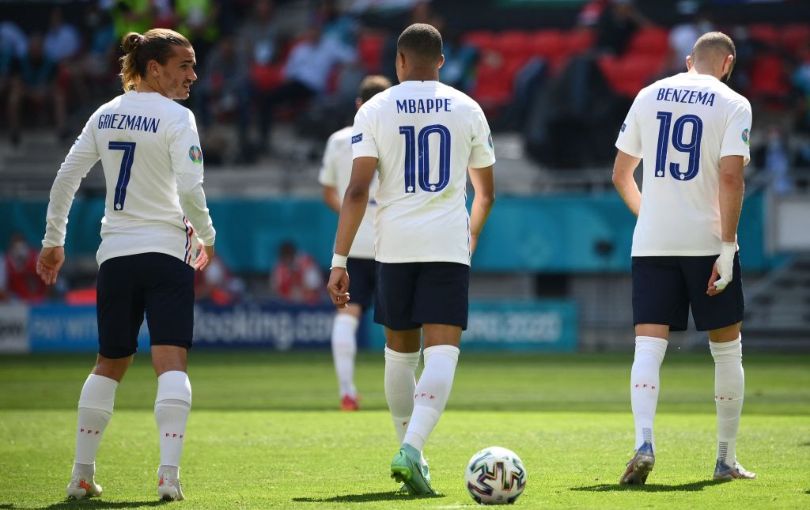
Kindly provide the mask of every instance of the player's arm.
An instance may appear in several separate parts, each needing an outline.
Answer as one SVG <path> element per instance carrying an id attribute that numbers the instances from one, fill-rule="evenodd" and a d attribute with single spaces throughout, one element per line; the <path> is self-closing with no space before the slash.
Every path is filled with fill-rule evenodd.
<path id="1" fill-rule="evenodd" d="M 378 159 L 373 157 L 358 157 L 353 160 L 352 173 L 348 187 L 344 195 L 340 210 L 331 272 L 327 288 L 334 304 L 343 308 L 349 299 L 348 290 L 349 281 L 346 269 L 346 260 L 355 236 L 365 213 L 369 198 L 369 188 L 378 164 Z"/>
<path id="2" fill-rule="evenodd" d="M 721 221 L 721 235 L 722 239 L 721 254 L 714 267 L 708 283 L 707 294 L 712 296 L 720 293 L 731 280 L 733 273 L 733 257 L 737 250 L 737 230 L 742 207 L 745 186 L 744 179 L 744 156 L 721 156 L 719 170 L 719 201 Z"/>
<path id="3" fill-rule="evenodd" d="M 323 185 L 322 188 L 322 197 L 324 202 L 330 209 L 339 214 L 341 211 L 341 202 L 336 188 L 332 186 Z"/>
<path id="4" fill-rule="evenodd" d="M 736 105 L 730 116 L 721 144 L 719 172 L 719 206 L 721 218 L 721 233 L 722 241 L 720 253 L 715 263 L 708 283 L 707 294 L 713 296 L 723 291 L 733 278 L 733 269 L 734 257 L 737 251 L 737 229 L 742 206 L 744 191 L 744 177 L 743 168 L 750 160 L 749 134 L 752 123 L 752 114 L 750 104 L 742 99 Z"/>
<path id="5" fill-rule="evenodd" d="M 470 227 L 471 244 L 470 249 L 471 253 L 475 252 L 480 234 L 495 202 L 495 191 L 493 165 L 483 168 L 470 168 L 469 171 L 470 180 L 474 190 L 474 197 L 471 208 Z"/>
<path id="6" fill-rule="evenodd" d="M 625 203 L 634 215 L 638 216 L 641 202 L 641 193 L 634 178 L 634 173 L 641 159 L 630 155 L 618 149 L 614 164 L 612 179 L 615 188 Z"/>
<path id="7" fill-rule="evenodd" d="M 188 117 L 172 125 L 168 134 L 172 167 L 175 173 L 179 201 L 184 214 L 186 215 L 203 247 L 194 263 L 195 269 L 200 270 L 204 269 L 213 256 L 216 232 L 213 226 L 203 188 L 203 159 L 195 120 L 193 114 L 188 110 Z"/>
<path id="8" fill-rule="evenodd" d="M 45 284 L 54 284 L 65 259 L 64 248 L 68 215 L 77 190 L 82 180 L 100 157 L 96 147 L 92 125 L 97 116 L 93 115 L 86 124 L 82 132 L 75 142 L 58 171 L 51 189 L 46 219 L 46 229 L 42 243 L 43 247 L 37 261 L 37 273 Z"/>

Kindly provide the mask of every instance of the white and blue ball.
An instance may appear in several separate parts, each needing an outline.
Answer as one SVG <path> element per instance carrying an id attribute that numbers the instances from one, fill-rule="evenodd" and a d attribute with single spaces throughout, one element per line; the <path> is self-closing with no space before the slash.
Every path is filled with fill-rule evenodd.
<path id="1" fill-rule="evenodd" d="M 525 489 L 527 474 L 519 455 L 510 450 L 502 447 L 492 446 L 479 451 L 471 458 L 465 471 L 465 480 L 468 491 L 473 499 L 480 504 L 511 504 L 515 502 Z"/>

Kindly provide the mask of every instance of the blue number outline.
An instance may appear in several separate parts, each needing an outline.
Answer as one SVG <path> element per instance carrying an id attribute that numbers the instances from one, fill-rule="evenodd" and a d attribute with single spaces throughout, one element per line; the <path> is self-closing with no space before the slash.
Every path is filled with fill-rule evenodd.
<path id="1" fill-rule="evenodd" d="M 671 162 L 669 166 L 669 174 L 679 181 L 685 181 L 693 179 L 699 173 L 700 149 L 703 127 L 702 119 L 698 115 L 686 114 L 676 119 L 673 127 L 672 122 L 673 113 L 658 111 L 656 117 L 660 123 L 656 152 L 655 171 L 655 177 L 662 178 L 666 176 L 666 160 L 670 137 L 670 130 L 672 126 L 672 144 L 675 150 L 690 154 L 686 173 L 680 173 L 680 164 Z M 693 124 L 692 140 L 684 144 L 683 139 L 684 129 L 687 123 Z"/>
<path id="2" fill-rule="evenodd" d="M 416 193 L 416 180 L 417 158 L 419 174 L 418 185 L 425 192 L 441 192 L 450 182 L 450 158 L 451 136 L 449 129 L 445 126 L 440 124 L 434 124 L 422 128 L 416 136 L 415 126 L 399 126 L 399 133 L 405 135 L 405 158 L 404 167 L 405 193 Z M 439 134 L 440 138 L 439 145 L 439 179 L 437 183 L 430 183 L 430 159 L 429 138 L 431 134 Z"/>

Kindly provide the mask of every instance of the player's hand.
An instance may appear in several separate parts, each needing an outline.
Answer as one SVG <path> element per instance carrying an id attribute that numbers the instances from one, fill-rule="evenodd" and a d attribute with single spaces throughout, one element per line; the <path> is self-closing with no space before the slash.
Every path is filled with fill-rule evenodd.
<path id="1" fill-rule="evenodd" d="M 345 268 L 337 267 L 333 267 L 330 273 L 329 280 L 327 286 L 327 290 L 334 305 L 339 308 L 345 308 L 350 299 L 349 288 L 349 278 L 347 270 Z"/>
<path id="2" fill-rule="evenodd" d="M 721 252 L 716 261 L 713 267 L 712 273 L 708 282 L 707 295 L 712 296 L 716 295 L 722 292 L 733 279 L 733 263 L 736 252 L 736 242 L 724 242 L 721 248 Z"/>
<path id="3" fill-rule="evenodd" d="M 47 285 L 51 285 L 55 283 L 59 272 L 65 260 L 64 247 L 59 246 L 55 247 L 43 247 L 39 255 L 36 266 L 36 271 L 42 280 Z"/>
<path id="4" fill-rule="evenodd" d="M 215 252 L 214 246 L 206 246 L 202 245 L 197 257 L 195 261 L 193 266 L 195 270 L 202 271 L 210 262 L 213 259 Z"/>

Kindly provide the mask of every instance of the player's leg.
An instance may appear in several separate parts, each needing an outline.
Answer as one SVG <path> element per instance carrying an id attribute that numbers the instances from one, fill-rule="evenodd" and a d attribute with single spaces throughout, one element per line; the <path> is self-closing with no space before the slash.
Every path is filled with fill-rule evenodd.
<path id="1" fill-rule="evenodd" d="M 158 386 L 154 409 L 160 444 L 160 464 L 158 470 L 158 496 L 165 500 L 180 500 L 184 498 L 180 483 L 179 467 L 186 433 L 186 425 L 192 402 L 191 386 L 187 373 L 187 350 L 191 347 L 193 332 L 194 295 L 193 288 L 194 272 L 192 268 L 179 259 L 163 254 L 150 253 L 142 255 L 143 274 L 148 284 L 146 295 L 146 311 L 151 341 L 152 361 L 158 380 Z"/>
<path id="2" fill-rule="evenodd" d="M 104 262 L 100 268 L 97 281 L 97 317 L 99 333 L 99 352 L 95 368 L 85 381 L 79 398 L 76 437 L 76 454 L 71 479 L 66 491 L 68 496 L 76 499 L 101 495 L 102 488 L 94 481 L 96 455 L 104 432 L 112 416 L 116 390 L 133 358 L 137 345 L 137 334 L 143 319 L 143 303 L 136 282 L 131 276 L 129 257 L 118 257 Z"/>
<path id="3" fill-rule="evenodd" d="M 635 329 L 635 347 L 633 364 L 631 369 L 630 392 L 635 431 L 635 455 L 628 463 L 620 479 L 621 484 L 644 484 L 655 463 L 654 421 L 660 389 L 660 367 L 664 358 L 670 329 L 685 329 L 688 313 L 686 289 L 679 269 L 669 257 L 635 257 L 633 261 L 633 309 Z"/>
<path id="4" fill-rule="evenodd" d="M 421 329 L 397 330 L 385 328 L 386 341 L 385 356 L 385 368 L 384 383 L 385 393 L 399 445 L 403 442 L 414 408 L 414 397 L 416 385 L 415 373 L 418 366 L 420 354 Z"/>
<path id="5" fill-rule="evenodd" d="M 697 329 L 702 331 L 709 330 L 710 350 L 715 363 L 715 396 L 717 419 L 717 458 L 714 475 L 714 479 L 729 480 L 736 478 L 755 478 L 755 474 L 747 471 L 738 464 L 736 458 L 736 442 L 744 396 L 744 372 L 742 364 L 741 323 L 744 311 L 744 302 L 740 269 L 738 256 L 735 256 L 732 281 L 721 294 L 713 296 L 706 295 L 705 288 L 716 257 L 694 257 L 689 260 L 690 287 L 692 299 L 692 309 Z"/>
<path id="6" fill-rule="evenodd" d="M 363 309 L 357 304 L 349 303 L 345 308 L 339 309 L 335 315 L 332 331 L 331 342 L 334 366 L 338 382 L 342 410 L 351 411 L 358 409 L 357 391 L 354 382 L 354 370 L 356 351 L 356 335 Z"/>
<path id="7" fill-rule="evenodd" d="M 357 392 L 354 382 L 355 359 L 357 347 L 357 330 L 364 310 L 371 306 L 374 293 L 375 265 L 373 259 L 366 259 L 348 258 L 347 269 L 351 277 L 351 301 L 345 308 L 339 309 L 334 319 L 331 342 L 334 364 L 339 386 L 339 390 L 341 401 L 341 409 L 349 411 L 359 409 Z"/>

